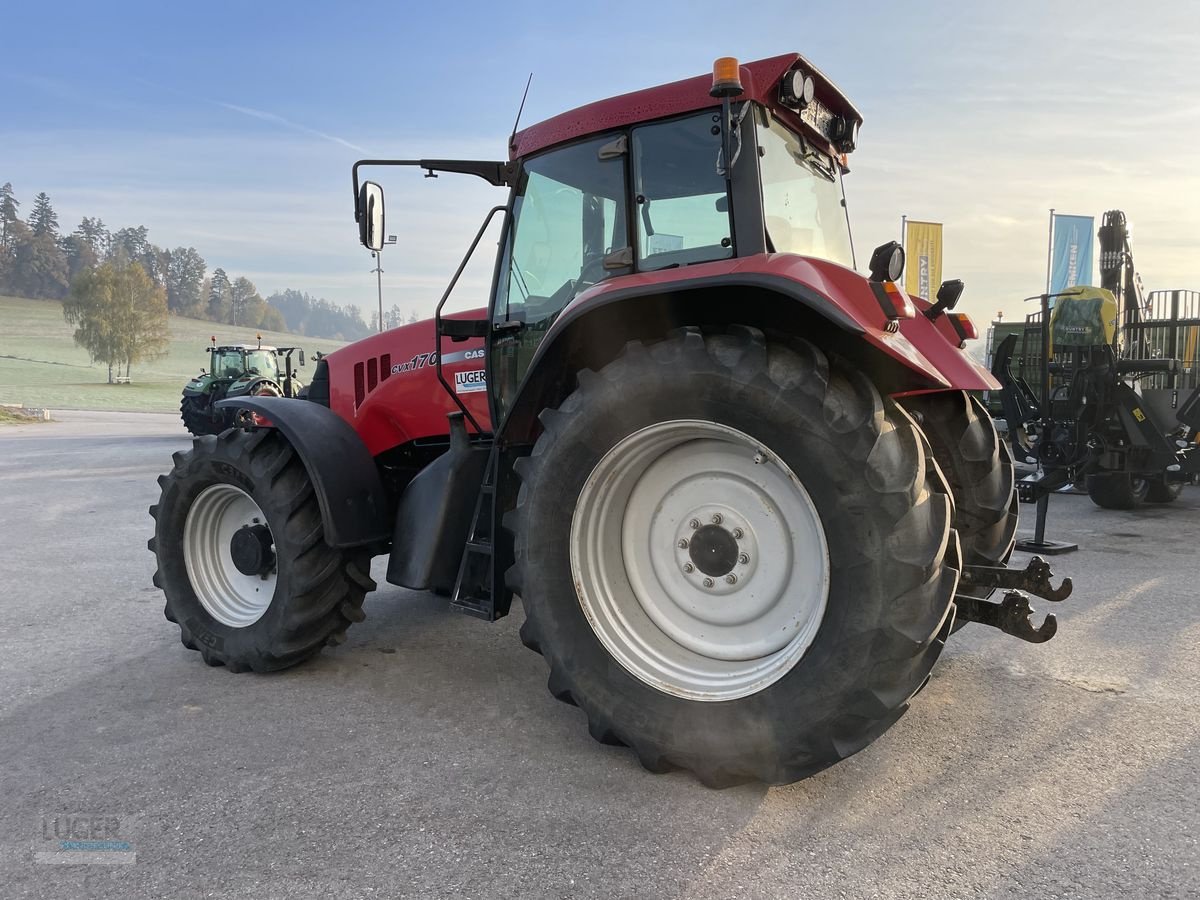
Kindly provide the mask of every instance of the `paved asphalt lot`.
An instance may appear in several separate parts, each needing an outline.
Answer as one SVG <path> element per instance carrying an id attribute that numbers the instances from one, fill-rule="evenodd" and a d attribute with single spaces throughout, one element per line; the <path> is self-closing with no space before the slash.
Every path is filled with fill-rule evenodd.
<path id="1" fill-rule="evenodd" d="M 1200 558 L 1200 489 L 1189 488 L 1175 507 L 1104 513 L 1080 495 L 1052 499 L 1052 534 L 1080 541 L 1083 551 L 1055 561 L 1057 573 L 1075 577 L 1076 596 L 1059 607 L 1059 636 L 1036 647 L 974 625 L 955 637 L 914 708 L 884 738 L 834 769 L 790 787 L 707 790 L 685 774 L 650 776 L 628 751 L 593 743 L 578 712 L 548 696 L 542 660 L 518 644 L 519 609 L 494 627 L 448 611 L 443 600 L 386 587 L 367 598 L 367 621 L 351 630 L 346 644 L 286 674 L 262 677 L 208 668 L 181 646 L 152 586 L 147 507 L 157 496 L 155 477 L 187 442 L 173 416 L 64 412 L 57 423 L 0 429 L 0 897 L 558 897 L 1200 897 Z M 35 863 L 45 830 L 68 814 L 112 817 L 137 855 L 132 865 L 51 865 Z"/>

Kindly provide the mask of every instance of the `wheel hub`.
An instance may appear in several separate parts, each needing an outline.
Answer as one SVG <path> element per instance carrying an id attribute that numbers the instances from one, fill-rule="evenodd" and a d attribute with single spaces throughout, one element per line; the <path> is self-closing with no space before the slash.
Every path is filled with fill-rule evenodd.
<path id="1" fill-rule="evenodd" d="M 235 567 L 244 575 L 264 577 L 275 567 L 275 554 L 273 550 L 273 541 L 269 528 L 263 524 L 243 525 L 230 539 L 230 554 Z"/>
<path id="2" fill-rule="evenodd" d="M 716 524 L 703 525 L 694 532 L 688 546 L 689 557 L 694 566 L 707 576 L 723 577 L 733 570 L 738 560 L 738 545 L 731 532 Z"/>

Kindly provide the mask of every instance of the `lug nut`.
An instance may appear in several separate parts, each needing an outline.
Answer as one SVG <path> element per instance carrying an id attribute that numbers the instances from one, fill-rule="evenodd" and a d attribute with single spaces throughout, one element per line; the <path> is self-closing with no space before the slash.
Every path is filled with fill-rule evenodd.
<path id="1" fill-rule="evenodd" d="M 687 549 L 689 545 L 687 538 L 682 538 L 678 541 L 677 545 L 679 549 Z"/>
<path id="2" fill-rule="evenodd" d="M 700 523 L 698 519 L 692 518 L 689 523 L 689 527 L 693 530 L 700 528 Z"/>
<path id="3" fill-rule="evenodd" d="M 725 580 L 728 584 L 732 585 L 737 583 L 738 577 L 734 574 L 731 573 L 725 576 Z"/>
<path id="4" fill-rule="evenodd" d="M 723 518 L 719 513 L 712 516 L 711 520 L 714 525 L 719 525 L 723 522 Z"/>
<path id="5" fill-rule="evenodd" d="M 714 582 L 712 578 L 708 578 L 706 577 L 702 583 L 705 588 L 711 588 L 714 586 Z"/>
<path id="6" fill-rule="evenodd" d="M 685 563 L 683 567 L 684 572 L 689 574 L 693 572 L 694 568 L 693 564 L 689 563 Z"/>
<path id="7" fill-rule="evenodd" d="M 732 532 L 732 536 L 737 540 L 741 540 L 744 536 L 744 531 L 740 528 L 734 528 Z"/>
<path id="8" fill-rule="evenodd" d="M 744 565 L 748 564 L 750 561 L 750 556 L 746 553 L 741 553 L 738 558 L 740 563 Z"/>

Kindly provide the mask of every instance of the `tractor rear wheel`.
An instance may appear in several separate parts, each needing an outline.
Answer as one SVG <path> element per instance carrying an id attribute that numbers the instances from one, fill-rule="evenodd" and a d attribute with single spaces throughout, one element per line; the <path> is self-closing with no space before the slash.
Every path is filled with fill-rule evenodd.
<path id="1" fill-rule="evenodd" d="M 1132 509 L 1148 499 L 1151 483 L 1149 479 L 1134 476 L 1124 473 L 1105 473 L 1097 475 L 1088 475 L 1086 483 L 1089 497 L 1098 506 L 1105 509 L 1124 510 Z"/>
<path id="2" fill-rule="evenodd" d="M 686 330 L 650 347 L 634 341 L 601 372 L 581 371 L 574 394 L 540 416 L 544 429 L 530 456 L 516 463 L 521 485 L 515 510 L 506 521 L 516 540 L 510 583 L 526 608 L 522 639 L 543 654 L 550 666 L 549 687 L 554 696 L 583 708 L 597 741 L 630 745 L 652 772 L 684 767 L 712 787 L 754 780 L 783 784 L 808 776 L 865 747 L 898 719 L 927 678 L 944 644 L 959 560 L 947 489 L 935 467 L 927 467 L 920 429 L 902 409 L 884 400 L 862 372 L 831 362 L 814 345 L 767 342 L 758 330 L 736 327 L 721 335 Z"/>
<path id="3" fill-rule="evenodd" d="M 335 550 L 325 543 L 323 522 L 311 479 L 291 444 L 273 428 L 254 431 L 230 429 L 219 435 L 196 438 L 191 451 L 175 453 L 173 471 L 160 477 L 161 497 L 149 512 L 155 520 L 155 536 L 147 543 L 158 564 L 153 580 L 166 596 L 165 618 L 179 625 L 183 645 L 200 652 L 207 664 L 261 672 L 283 669 L 307 659 L 327 644 L 341 644 L 348 626 L 365 618 L 361 608 L 365 594 L 376 586 L 369 576 L 370 553 L 364 550 Z"/>
<path id="4" fill-rule="evenodd" d="M 211 418 L 209 408 L 209 398 L 201 396 L 185 396 L 181 399 L 181 419 L 188 432 L 195 436 L 199 436 L 219 433 L 224 427 L 220 421 L 215 421 Z"/>

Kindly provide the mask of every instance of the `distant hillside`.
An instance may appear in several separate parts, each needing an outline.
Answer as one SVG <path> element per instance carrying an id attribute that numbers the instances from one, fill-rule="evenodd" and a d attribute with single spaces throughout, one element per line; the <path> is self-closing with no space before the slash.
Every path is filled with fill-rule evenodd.
<path id="1" fill-rule="evenodd" d="M 87 352 L 73 344 L 73 328 L 64 321 L 60 302 L 0 296 L 0 403 L 17 403 L 54 408 L 71 408 L 177 412 L 183 383 L 209 363 L 206 349 L 213 334 L 220 343 L 254 342 L 257 330 L 174 316 L 169 319 L 170 343 L 168 354 L 156 361 L 133 366 L 131 385 L 107 385 L 107 366 L 90 363 Z M 312 353 L 318 350 L 329 352 L 344 344 L 339 341 L 263 331 L 263 344 L 303 347 L 309 357 L 308 367 L 299 371 L 302 381 L 309 382 L 313 369 Z"/>
<path id="2" fill-rule="evenodd" d="M 350 304 L 340 306 L 297 290 L 288 289 L 272 295 L 266 299 L 266 304 L 280 312 L 289 331 L 303 335 L 321 335 L 353 341 L 374 333 L 375 327 L 364 322 L 360 309 Z M 387 326 L 394 327 L 398 322 Z"/>

